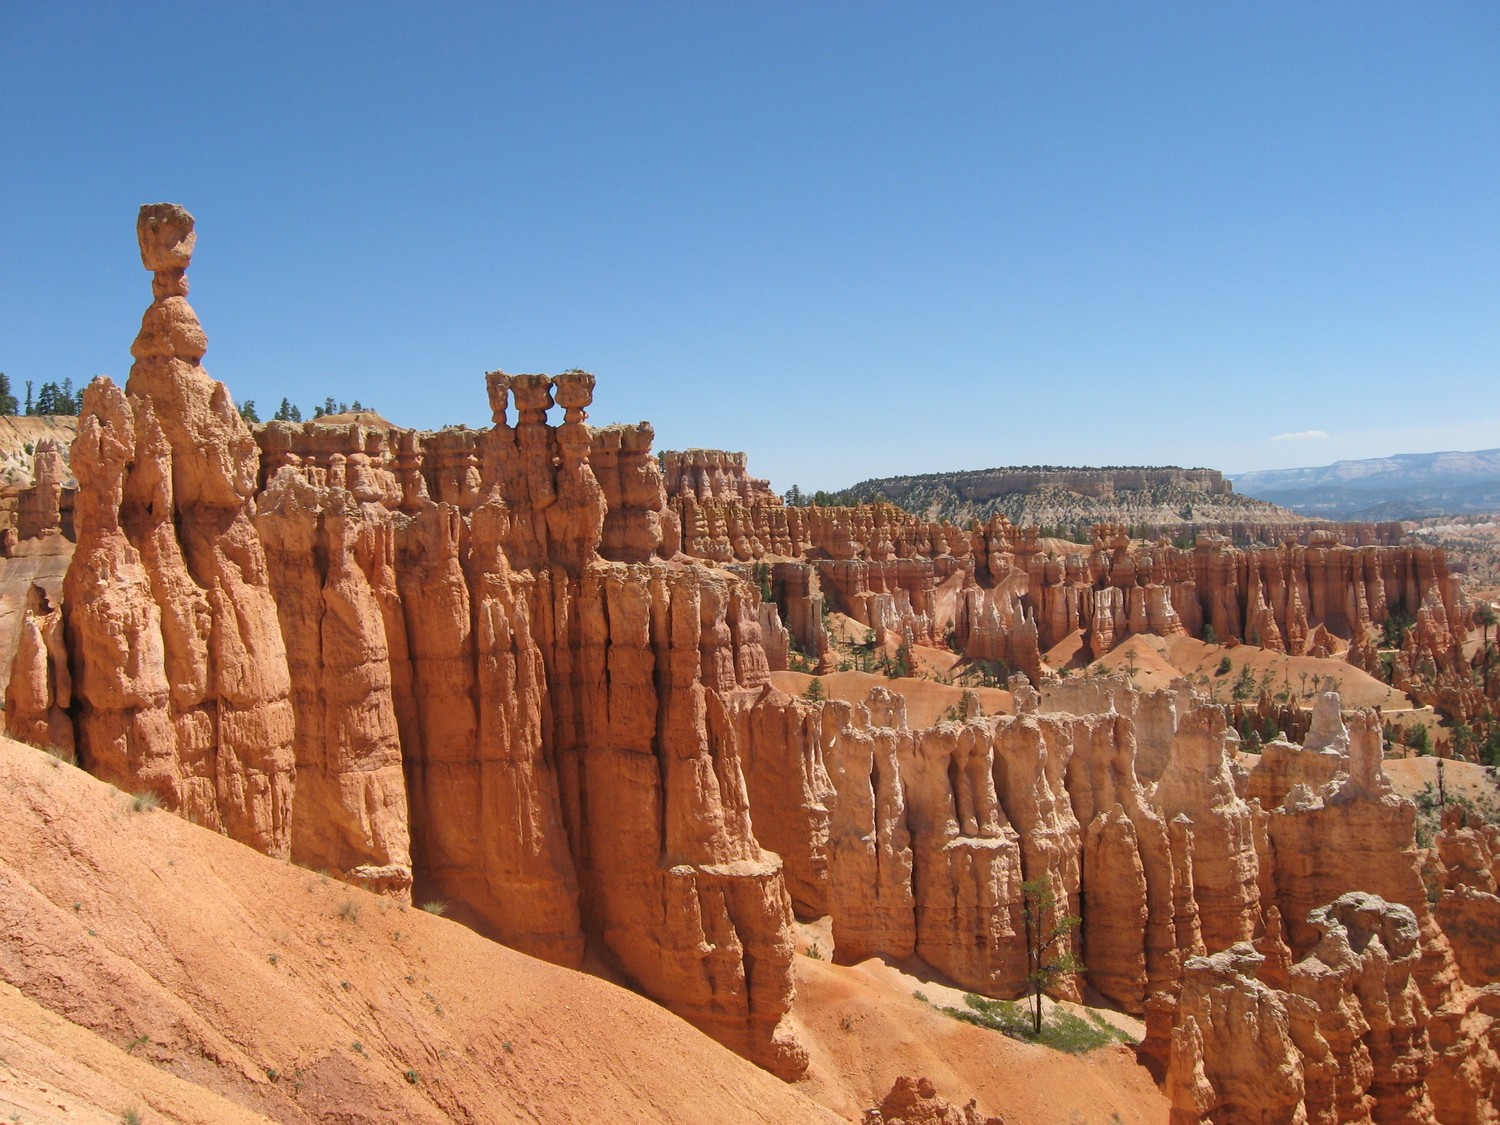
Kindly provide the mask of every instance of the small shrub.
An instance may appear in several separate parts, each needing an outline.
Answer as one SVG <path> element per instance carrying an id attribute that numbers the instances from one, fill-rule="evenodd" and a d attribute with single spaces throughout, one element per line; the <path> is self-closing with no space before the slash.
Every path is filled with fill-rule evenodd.
<path id="1" fill-rule="evenodd" d="M 279 955 L 273 951 L 272 953 L 268 954 L 267 960 L 270 965 L 274 967 L 278 965 L 279 961 Z"/>
<path id="2" fill-rule="evenodd" d="M 75 753 L 72 749 L 54 745 L 38 747 L 50 756 L 50 764 L 55 768 L 63 764 L 76 765 L 77 761 Z"/>
<path id="3" fill-rule="evenodd" d="M 1253 671 L 1248 663 L 1243 665 L 1232 689 L 1232 695 L 1237 700 L 1243 701 L 1252 698 L 1256 693 L 1257 684 Z"/>
<path id="4" fill-rule="evenodd" d="M 898 647 L 895 658 L 889 672 L 890 678 L 909 678 L 913 673 L 913 664 L 910 644 L 903 640 Z"/>
<path id="5" fill-rule="evenodd" d="M 352 1048 L 355 1053 L 363 1055 L 364 1053 L 364 1048 L 361 1041 L 353 1041 Z"/>
<path id="6" fill-rule="evenodd" d="M 131 1106 L 123 1110 L 120 1118 L 122 1125 L 140 1125 L 141 1119 L 139 1110 L 135 1106 Z"/>
<path id="7" fill-rule="evenodd" d="M 431 914 L 440 916 L 446 914 L 449 905 L 446 901 L 440 900 L 431 900 L 420 905 L 421 909 Z"/>
<path id="8" fill-rule="evenodd" d="M 144 790 L 132 794 L 131 805 L 134 812 L 142 812 L 160 808 L 162 803 L 158 794 L 150 790 Z"/>
<path id="9" fill-rule="evenodd" d="M 1381 647 L 1388 649 L 1399 649 L 1403 646 L 1407 633 L 1414 627 L 1415 619 L 1405 611 L 1403 604 L 1398 601 L 1390 607 L 1386 620 L 1382 624 Z"/>
<path id="10" fill-rule="evenodd" d="M 342 980 L 339 982 L 341 988 L 346 991 L 350 991 L 352 988 L 351 982 L 347 980 Z"/>
<path id="11" fill-rule="evenodd" d="M 136 1037 L 129 1042 L 125 1048 L 128 1053 L 133 1054 L 140 1048 L 148 1044 L 150 1040 L 148 1036 L 143 1034 Z"/>
<path id="12" fill-rule="evenodd" d="M 413 1068 L 408 1068 L 403 1075 L 408 1083 L 415 1085 L 420 1081 L 420 1076 L 418 1071 Z"/>
<path id="13" fill-rule="evenodd" d="M 814 677 L 809 683 L 804 693 L 803 698 L 811 702 L 817 702 L 823 700 L 825 696 L 823 687 L 819 678 Z"/>
<path id="14" fill-rule="evenodd" d="M 1215 674 L 1217 676 L 1227 676 L 1232 670 L 1232 662 L 1228 656 L 1224 656 L 1218 664 Z"/>
<path id="15" fill-rule="evenodd" d="M 342 903 L 339 909 L 339 915 L 346 921 L 353 923 L 358 921 L 363 905 L 351 898 L 346 898 Z"/>
<path id="16" fill-rule="evenodd" d="M 267 1068 L 265 1073 L 268 1079 L 272 1082 L 278 1081 L 280 1076 L 279 1070 L 275 1068 Z"/>
<path id="17" fill-rule="evenodd" d="M 815 942 L 809 945 L 805 953 L 808 958 L 814 960 L 823 960 L 823 955 L 818 944 Z"/>
<path id="18" fill-rule="evenodd" d="M 1125 1041 L 1128 1037 L 1095 1013 L 1090 1012 L 1088 1020 L 1062 1008 L 1054 1008 L 1044 1021 L 1040 1034 L 1034 1031 L 1032 1018 L 1020 1004 L 1009 1001 L 992 1000 L 970 993 L 965 996 L 966 1009 L 942 1008 L 945 1013 L 964 1022 L 998 1031 L 1012 1038 L 1029 1041 L 1071 1054 L 1082 1054 L 1114 1042 Z"/>

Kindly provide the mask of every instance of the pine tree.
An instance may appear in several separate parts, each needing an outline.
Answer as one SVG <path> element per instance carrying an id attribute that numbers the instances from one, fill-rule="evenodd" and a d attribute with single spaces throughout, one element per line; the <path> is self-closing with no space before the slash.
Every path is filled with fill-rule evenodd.
<path id="1" fill-rule="evenodd" d="M 1023 882 L 1023 913 L 1028 959 L 1027 981 L 1031 999 L 1034 1034 L 1040 1035 L 1042 1022 L 1042 995 L 1056 976 L 1082 972 L 1083 965 L 1071 951 L 1059 953 L 1055 949 L 1082 923 L 1079 916 L 1059 914 L 1059 904 L 1049 874 L 1036 879 Z"/>
<path id="2" fill-rule="evenodd" d="M 239 410 L 240 416 L 248 423 L 259 423 L 260 421 L 254 400 L 247 399 L 240 405 Z"/>
<path id="3" fill-rule="evenodd" d="M 12 391 L 9 379 L 4 373 L 0 373 L 0 414 L 9 415 L 15 415 L 19 413 L 20 406 Z"/>

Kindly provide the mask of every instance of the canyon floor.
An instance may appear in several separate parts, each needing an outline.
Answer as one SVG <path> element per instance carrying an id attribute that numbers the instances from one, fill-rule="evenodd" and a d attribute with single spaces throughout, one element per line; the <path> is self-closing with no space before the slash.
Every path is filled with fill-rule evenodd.
<path id="1" fill-rule="evenodd" d="M 927 1075 L 943 1094 L 1019 1125 L 1166 1122 L 1168 1103 L 1123 1044 L 1075 1057 L 958 1022 L 936 1008 L 962 1000 L 918 964 L 833 965 L 827 933 L 803 926 L 795 1017 L 814 1062 L 802 1082 L 785 1085 L 642 996 L 592 976 L 555 967 L 486 940 L 456 923 L 279 861 L 148 805 L 35 748 L 0 739 L 0 781 L 7 809 L 0 831 L 0 1117 L 30 1125 L 70 1123 L 431 1122 L 807 1122 L 856 1120 L 902 1074 Z"/>

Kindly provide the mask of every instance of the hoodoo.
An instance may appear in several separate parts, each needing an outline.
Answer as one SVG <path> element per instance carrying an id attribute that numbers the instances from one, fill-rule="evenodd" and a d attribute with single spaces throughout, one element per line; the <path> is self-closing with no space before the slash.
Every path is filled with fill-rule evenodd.
<path id="1" fill-rule="evenodd" d="M 86 387 L 72 460 L 76 546 L 58 607 L 32 596 L 11 670 L 5 722 L 13 734 L 77 749 L 86 768 L 235 839 L 410 903 L 413 895 L 445 899 L 457 919 L 508 945 L 570 967 L 596 951 L 619 975 L 736 1051 L 789 1080 L 809 1066 L 792 1026 L 795 920 L 829 919 L 835 962 L 917 957 L 962 988 L 1006 999 L 1026 992 L 1028 887 L 1045 882 L 1061 943 L 1084 967 L 1050 982 L 1059 999 L 1098 999 L 1146 1021 L 1140 1057 L 1165 1084 L 1174 1122 L 1495 1122 L 1500 1064 L 1492 950 L 1500 837 L 1451 815 L 1425 873 L 1412 808 L 1383 775 L 1379 714 L 1345 707 L 1328 682 L 1301 723 L 1306 743 L 1272 737 L 1251 770 L 1225 709 L 1185 680 L 1145 693 L 1123 676 L 1058 679 L 1044 654 L 1070 637 L 1096 658 L 1133 636 L 1213 635 L 1277 652 L 1376 660 L 1372 634 L 1400 606 L 1415 614 L 1403 665 L 1435 691 L 1459 669 L 1473 612 L 1436 549 L 1346 544 L 1317 529 L 1251 549 L 1205 534 L 1191 547 L 1133 542 L 1121 526 L 1097 525 L 1090 544 L 1063 549 L 999 517 L 964 529 L 877 505 L 790 508 L 747 472 L 744 456 L 700 449 L 654 457 L 650 425 L 590 427 L 593 374 L 487 374 L 492 427 L 426 433 L 357 421 L 245 425 L 225 389 L 201 368 L 207 338 L 186 299 L 194 220 L 178 206 L 143 207 L 137 233 L 154 288 L 124 389 L 101 376 Z M 794 649 L 825 673 L 835 668 L 827 608 L 870 630 L 870 645 L 949 642 L 971 659 L 1016 667 L 1003 713 L 984 714 L 974 693 L 937 722 L 910 720 L 905 696 L 883 685 L 839 698 L 777 690 Z M 938 1108 L 932 1084 L 904 1078 L 876 1114 L 880 1120 L 979 1120 L 976 1109 Z M 40 535 L 60 527 L 57 453 L 49 449 L 25 523 Z"/>

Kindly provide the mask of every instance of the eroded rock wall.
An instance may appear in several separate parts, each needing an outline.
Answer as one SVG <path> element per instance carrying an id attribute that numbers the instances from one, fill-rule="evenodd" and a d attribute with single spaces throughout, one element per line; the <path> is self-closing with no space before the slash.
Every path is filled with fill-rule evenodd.
<path id="1" fill-rule="evenodd" d="M 743 456 L 695 451 L 705 462 L 693 476 L 679 465 L 667 498 L 682 527 L 681 549 L 691 556 L 723 562 L 795 557 L 815 567 L 834 608 L 877 632 L 928 644 L 955 643 L 970 659 L 1001 660 L 1037 679 L 1044 654 L 1074 633 L 1081 634 L 1088 657 L 1097 659 L 1129 636 L 1190 634 L 1300 655 L 1342 655 L 1367 670 L 1375 670 L 1377 632 L 1393 614 L 1414 617 L 1400 666 L 1404 686 L 1446 699 L 1459 693 L 1460 639 L 1473 624 L 1472 611 L 1441 549 L 1396 542 L 1389 527 L 1325 525 L 1248 529 L 1277 546 L 1234 546 L 1224 534 L 1201 532 L 1192 546 L 1134 540 L 1122 524 L 1097 523 L 1087 545 L 1046 539 L 999 516 L 964 528 L 928 520 L 884 502 L 845 507 L 785 507 L 779 499 L 738 483 L 712 460 Z"/>
<path id="2" fill-rule="evenodd" d="M 1428 1012 L 1412 975 L 1420 957 L 1418 922 L 1410 910 L 1372 895 L 1351 892 L 1312 912 L 1307 921 L 1319 937 L 1305 957 L 1295 961 L 1273 933 L 1264 944 L 1269 955 L 1244 942 L 1210 957 L 1189 959 L 1184 971 L 1178 1032 L 1174 1032 L 1167 1087 L 1173 1097 L 1173 1125 L 1207 1122 L 1223 1125 L 1254 1122 L 1318 1123 L 1436 1121 L 1425 1083 L 1433 1058 L 1427 1035 Z"/>
<path id="3" fill-rule="evenodd" d="M 207 340 L 186 298 L 186 275 L 195 239 L 191 215 L 171 204 L 144 207 L 137 227 L 143 263 L 153 273 L 153 300 L 132 349 L 135 360 L 125 391 L 101 376 L 87 386 L 73 456 L 80 488 L 75 515 L 79 541 L 64 586 L 65 633 L 76 673 L 76 717 L 82 760 L 97 774 L 126 788 L 153 788 L 169 806 L 274 855 L 289 855 L 294 777 L 293 718 L 287 662 L 263 550 L 251 520 L 258 459 L 255 443 L 223 387 L 200 367 Z"/>
<path id="4" fill-rule="evenodd" d="M 760 600 L 751 582 L 676 557 L 678 537 L 646 426 L 592 432 L 586 424 L 593 375 L 488 375 L 493 428 L 421 434 L 359 423 L 266 426 L 253 438 L 222 387 L 201 370 L 206 337 L 184 298 L 194 223 L 180 207 L 160 204 L 141 210 L 141 255 L 155 282 L 126 389 L 101 378 L 87 388 L 75 447 L 79 544 L 64 585 L 63 649 L 54 610 L 39 604 L 24 628 L 8 722 L 61 745 L 53 726 L 75 729 L 85 764 L 126 789 L 153 788 L 171 808 L 256 847 L 395 895 L 444 898 L 461 920 L 536 955 L 576 966 L 590 940 L 645 990 L 733 1048 L 788 1078 L 807 1064 L 784 1019 L 791 1002 L 791 905 L 779 858 L 756 841 L 730 700 L 762 690 L 769 678 Z M 605 464 L 602 484 L 589 463 L 596 450 Z"/>
<path id="5" fill-rule="evenodd" d="M 1020 713 L 910 727 L 900 695 L 878 688 L 860 703 L 796 700 L 770 687 L 772 660 L 822 645 L 821 599 L 908 640 L 944 638 L 1030 668 L 1050 632 L 1079 630 L 1098 652 L 1130 632 L 1250 627 L 1295 649 L 1327 623 L 1373 623 L 1394 592 L 1423 606 L 1416 646 L 1453 646 L 1465 611 L 1446 594 L 1440 558 L 1308 542 L 1253 555 L 1222 547 L 1138 549 L 1116 528 L 1099 528 L 1092 550 L 1058 556 L 1001 520 L 963 532 L 891 509 L 789 509 L 771 502 L 736 462 L 660 467 L 646 426 L 590 430 L 591 374 L 487 376 L 493 427 L 426 434 L 356 423 L 264 426 L 255 445 L 224 390 L 201 370 L 205 338 L 185 299 L 192 219 L 167 205 L 142 210 L 141 246 L 155 284 L 126 389 L 100 378 L 88 387 L 75 448 L 78 544 L 60 611 L 39 599 L 25 622 L 6 719 L 38 740 L 72 732 L 89 767 L 236 838 L 395 894 L 443 898 L 467 924 L 537 955 L 576 966 L 589 944 L 650 995 L 777 1074 L 800 1074 L 807 1058 L 790 1033 L 792 918 L 830 915 L 837 959 L 919 956 L 967 988 L 1008 997 L 1025 989 L 1027 884 L 1050 888 L 1053 916 L 1082 916 L 1063 946 L 1088 967 L 1054 985 L 1074 999 L 1088 986 L 1149 1022 L 1147 1054 L 1167 1065 L 1180 1121 L 1252 1102 L 1226 1053 L 1248 1017 L 1261 1029 L 1251 1054 L 1274 1068 L 1274 1112 L 1340 1122 L 1386 1104 L 1465 1123 L 1493 1120 L 1495 1009 L 1481 943 L 1466 936 L 1456 957 L 1440 927 L 1482 931 L 1495 887 L 1495 841 L 1447 831 L 1443 898 L 1434 914 L 1418 875 L 1410 809 L 1379 773 L 1379 730 L 1371 714 L 1342 719 L 1336 697 L 1320 697 L 1307 745 L 1266 754 L 1254 777 L 1236 776 L 1226 717 L 1181 685 L 1142 697 L 1123 681 L 1012 689 Z M 1377 893 L 1394 906 L 1333 908 L 1350 891 Z M 1363 1031 L 1351 1039 L 1308 1007 L 1336 1009 Z M 760 580 L 786 605 L 786 621 L 759 597 Z"/>

